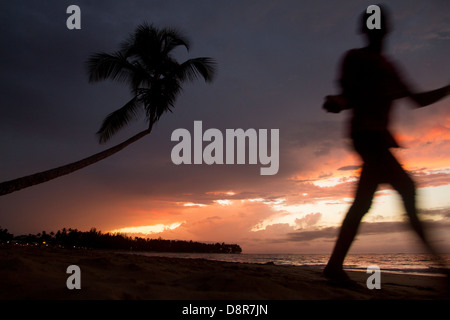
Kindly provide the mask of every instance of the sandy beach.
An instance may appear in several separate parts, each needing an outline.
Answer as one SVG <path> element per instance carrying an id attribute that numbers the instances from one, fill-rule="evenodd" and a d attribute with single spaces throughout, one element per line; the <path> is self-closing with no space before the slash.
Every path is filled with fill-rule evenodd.
<path id="1" fill-rule="evenodd" d="M 350 288 L 338 287 L 328 282 L 323 276 L 320 268 L 221 262 L 198 259 L 185 259 L 161 257 L 150 257 L 133 254 L 91 250 L 74 250 L 51 248 L 23 247 L 0 247 L 0 299 L 28 299 L 89 300 L 93 299 L 112 300 L 132 299 L 155 300 L 315 300 L 422 299 L 426 300 L 449 299 L 443 277 L 381 273 L 381 290 L 369 290 L 366 286 L 366 281 L 369 275 L 363 272 L 350 272 L 350 277 L 358 283 L 360 287 Z M 66 272 L 68 265 L 78 265 L 81 271 L 81 290 L 69 290 L 66 286 L 66 281 L 69 276 Z"/>

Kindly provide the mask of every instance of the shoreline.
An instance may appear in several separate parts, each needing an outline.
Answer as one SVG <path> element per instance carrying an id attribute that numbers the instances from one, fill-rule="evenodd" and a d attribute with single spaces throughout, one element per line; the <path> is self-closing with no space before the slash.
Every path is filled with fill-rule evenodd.
<path id="1" fill-rule="evenodd" d="M 404 274 L 381 273 L 381 289 L 369 290 L 366 286 L 366 280 L 370 275 L 363 271 L 348 271 L 349 277 L 359 285 L 353 288 L 338 287 L 329 282 L 322 274 L 322 268 L 284 265 L 216 261 L 212 260 L 159 257 L 100 250 L 87 250 L 27 247 L 0 247 L 0 300 L 24 300 L 122 300 L 126 299 L 149 300 L 367 300 L 371 299 L 392 300 L 450 300 L 445 277 Z M 81 271 L 81 290 L 69 290 L 65 285 L 70 274 L 66 273 L 68 265 L 78 265 Z"/>
<path id="2" fill-rule="evenodd" d="M 282 266 L 303 267 L 319 268 L 324 269 L 330 254 L 249 254 L 245 253 L 239 254 L 227 254 L 205 253 L 186 253 L 164 252 L 130 251 L 114 251 L 120 253 L 141 255 L 149 257 L 162 257 L 188 259 L 206 259 L 212 261 L 217 261 L 241 263 L 262 264 L 272 264 Z M 409 275 L 415 275 L 435 277 L 441 277 L 446 276 L 439 267 L 431 265 L 432 261 L 431 260 L 426 268 L 415 267 L 403 268 L 403 269 L 396 265 L 386 266 L 382 264 L 381 271 L 385 273 Z M 286 262 L 285 256 L 311 256 L 309 255 L 326 256 L 324 263 L 290 263 Z M 348 272 L 356 271 L 357 272 L 366 272 L 368 265 L 374 264 L 374 263 L 366 261 L 366 263 L 360 266 L 356 266 L 350 262 L 346 265 L 344 265 L 344 270 Z M 384 256 L 387 254 L 365 254 L 358 253 L 354 254 L 349 254 L 347 259 L 356 256 L 367 255 L 372 256 L 377 255 Z M 399 255 L 430 255 L 425 253 L 416 253 L 412 254 L 408 253 L 402 253 Z M 248 258 L 240 259 L 245 256 L 257 256 L 257 259 Z M 282 262 L 276 260 L 279 256 L 283 257 Z M 267 260 L 260 258 L 266 256 L 267 256 Z M 230 259 L 226 259 L 231 256 L 235 258 Z"/>

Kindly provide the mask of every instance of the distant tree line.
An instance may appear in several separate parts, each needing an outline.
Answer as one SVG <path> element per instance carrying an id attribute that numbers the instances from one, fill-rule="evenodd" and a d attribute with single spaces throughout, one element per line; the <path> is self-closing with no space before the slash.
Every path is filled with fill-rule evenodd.
<path id="1" fill-rule="evenodd" d="M 123 234 L 115 233 L 103 233 L 93 228 L 88 231 L 81 231 L 71 228 L 58 230 L 56 233 L 43 231 L 41 233 L 15 236 L 6 229 L 0 228 L 0 243 L 12 243 L 34 245 L 59 246 L 65 248 L 79 248 L 102 249 L 127 250 L 143 251 L 162 252 L 204 253 L 242 253 L 240 245 L 234 244 L 216 243 L 212 244 L 189 241 L 175 240 L 153 239 L 137 237 L 130 237 Z"/>

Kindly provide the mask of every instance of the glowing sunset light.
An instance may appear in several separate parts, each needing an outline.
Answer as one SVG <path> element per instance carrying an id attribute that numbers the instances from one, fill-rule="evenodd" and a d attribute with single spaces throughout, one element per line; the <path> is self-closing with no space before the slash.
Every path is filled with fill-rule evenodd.
<path id="1" fill-rule="evenodd" d="M 332 177 L 324 179 L 315 181 L 312 183 L 317 186 L 322 188 L 327 187 L 334 187 L 341 184 L 348 182 L 356 181 L 359 180 L 355 177 Z"/>
<path id="2" fill-rule="evenodd" d="M 188 203 L 184 203 L 183 206 L 188 207 L 204 207 L 208 206 L 206 204 L 202 204 L 189 202 Z"/>
<path id="3" fill-rule="evenodd" d="M 264 199 L 262 198 L 254 198 L 252 199 L 248 199 L 242 201 L 257 202 L 264 202 Z"/>
<path id="4" fill-rule="evenodd" d="M 224 199 L 226 200 L 215 200 L 215 202 L 223 206 L 227 206 L 232 205 L 233 202 L 230 200 Z"/>
<path id="5" fill-rule="evenodd" d="M 183 224 L 185 222 L 174 222 L 176 223 L 168 224 L 169 225 L 160 224 L 145 226 L 130 227 L 126 227 L 109 231 L 111 233 L 132 234 L 151 234 L 160 233 L 169 230 L 173 230 L 177 228 Z"/>
<path id="6" fill-rule="evenodd" d="M 236 194 L 237 193 L 231 190 L 227 191 L 209 191 L 204 194 L 211 195 L 225 195 L 232 196 Z"/>

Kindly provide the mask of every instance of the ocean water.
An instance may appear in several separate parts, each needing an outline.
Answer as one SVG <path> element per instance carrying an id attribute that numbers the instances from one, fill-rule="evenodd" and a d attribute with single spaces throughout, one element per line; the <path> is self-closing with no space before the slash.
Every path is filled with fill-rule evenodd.
<path id="1" fill-rule="evenodd" d="M 442 273 L 438 266 L 434 263 L 432 254 L 412 254 L 400 253 L 398 254 L 351 254 L 347 256 L 344 265 L 344 270 L 366 271 L 369 266 L 373 265 L 377 265 L 382 272 L 413 274 L 418 274 L 432 276 L 442 275 Z M 164 253 L 136 252 L 136 254 L 140 254 L 148 256 L 157 256 L 192 259 L 203 259 L 221 261 L 245 263 L 257 263 L 261 264 L 270 263 L 277 265 L 310 266 L 311 267 L 324 268 L 329 258 L 329 254 L 229 254 L 179 253 Z M 441 256 L 446 260 L 448 266 L 450 266 L 450 254 L 445 254 Z"/>

